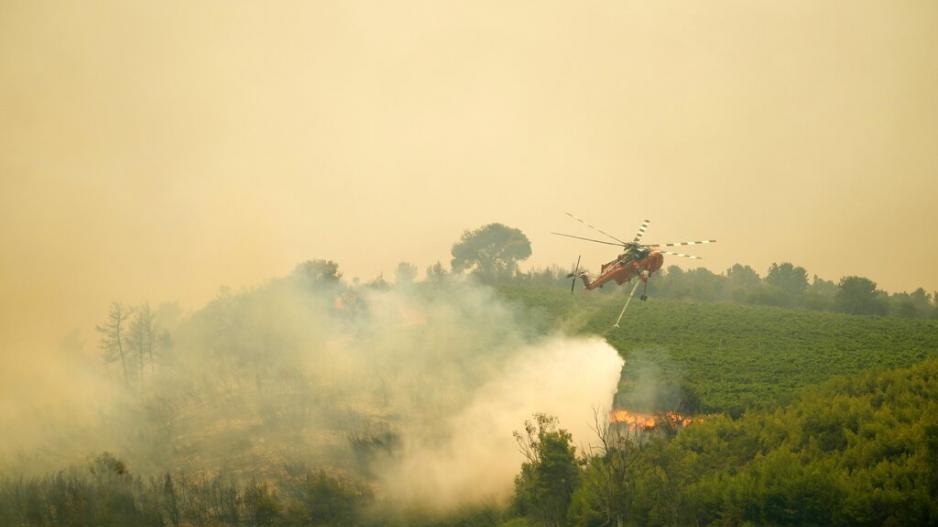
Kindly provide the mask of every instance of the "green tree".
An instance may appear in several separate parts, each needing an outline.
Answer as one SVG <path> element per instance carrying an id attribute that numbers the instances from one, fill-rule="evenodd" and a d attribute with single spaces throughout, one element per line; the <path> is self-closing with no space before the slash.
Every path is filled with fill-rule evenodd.
<path id="1" fill-rule="evenodd" d="M 909 295 L 912 299 L 912 303 L 915 304 L 915 309 L 919 314 L 924 315 L 931 309 L 932 303 L 931 305 L 932 297 L 920 287 Z"/>
<path id="2" fill-rule="evenodd" d="M 910 293 L 896 293 L 889 296 L 890 312 L 899 316 L 908 317 L 929 317 L 932 308 L 930 295 L 921 287 Z"/>
<path id="3" fill-rule="evenodd" d="M 747 301 L 761 285 L 761 279 L 757 272 L 748 265 L 736 264 L 725 272 L 730 296 L 736 301 Z"/>
<path id="4" fill-rule="evenodd" d="M 513 277 L 517 270 L 518 263 L 528 258 L 532 253 L 530 242 L 524 233 L 518 229 L 509 227 L 499 223 L 493 223 L 472 231 L 466 231 L 458 242 L 454 244 L 451 251 L 452 257 L 451 266 L 454 272 L 472 271 L 481 277 L 489 279 L 508 278 Z"/>
<path id="5" fill-rule="evenodd" d="M 360 510 L 371 502 L 373 495 L 366 485 L 350 479 L 329 475 L 323 470 L 314 473 L 307 471 L 294 481 L 291 487 L 294 495 L 294 502 L 288 514 L 297 524 L 315 526 L 332 526 L 355 525 Z"/>
<path id="6" fill-rule="evenodd" d="M 164 477 L 163 488 L 163 510 L 170 524 L 174 527 L 179 527 L 181 520 L 181 516 L 179 504 L 179 499 L 176 487 L 170 474 L 167 472 Z"/>
<path id="7" fill-rule="evenodd" d="M 796 297 L 802 294 L 808 285 L 807 273 L 804 268 L 786 262 L 781 264 L 773 263 L 769 269 L 766 278 L 766 283 L 776 287 L 792 297 Z"/>
<path id="8" fill-rule="evenodd" d="M 689 271 L 685 273 L 684 279 L 689 288 L 691 297 L 698 300 L 707 301 L 714 301 L 720 299 L 722 292 L 725 278 L 712 272 L 705 268 L 701 267 Z"/>
<path id="9" fill-rule="evenodd" d="M 386 290 L 390 288 L 390 284 L 387 282 L 383 276 L 383 273 L 380 273 L 379 275 L 369 282 L 365 284 L 365 287 L 380 290 Z"/>
<path id="10" fill-rule="evenodd" d="M 682 298 L 688 295 L 688 289 L 685 277 L 685 271 L 676 265 L 672 265 L 659 272 L 659 277 L 649 282 L 655 294 L 677 298 Z"/>
<path id="11" fill-rule="evenodd" d="M 412 284 L 417 278 L 418 271 L 416 266 L 408 262 L 400 262 L 395 271 L 395 281 L 397 285 L 408 284 Z"/>
<path id="12" fill-rule="evenodd" d="M 815 274 L 811 283 L 805 292 L 805 306 L 811 309 L 822 310 L 832 310 L 834 302 L 838 288 L 837 284 L 832 281 L 824 280 Z"/>
<path id="13" fill-rule="evenodd" d="M 912 318 L 918 316 L 918 311 L 915 303 L 913 300 L 911 295 L 905 292 L 895 293 L 888 296 L 889 311 L 892 315 L 908 318 Z"/>
<path id="14" fill-rule="evenodd" d="M 514 436 L 526 461 L 522 464 L 521 471 L 515 480 L 516 504 L 520 512 L 546 527 L 561 527 L 567 524 L 567 517 L 573 494 L 579 483 L 580 475 L 571 434 L 565 430 L 559 429 L 557 419 L 543 414 L 536 414 L 533 422 L 525 421 L 524 433 L 515 432 Z"/>
<path id="15" fill-rule="evenodd" d="M 444 280 L 447 274 L 447 272 L 443 265 L 439 261 L 434 264 L 427 267 L 426 272 L 426 280 L 430 282 L 440 282 Z"/>
<path id="16" fill-rule="evenodd" d="M 138 382 L 142 382 L 145 363 L 149 363 L 152 374 L 154 363 L 154 353 L 157 347 L 168 338 L 157 324 L 155 316 L 148 303 L 144 304 L 135 309 L 135 315 L 129 324 L 127 342 L 127 349 L 137 369 Z"/>
<path id="17" fill-rule="evenodd" d="M 247 523 L 251 527 L 260 527 L 272 525 L 279 516 L 282 507 L 274 492 L 266 482 L 253 479 L 246 485 L 243 493 L 242 500 L 245 511 Z"/>
<path id="18" fill-rule="evenodd" d="M 606 421 L 604 416 L 597 414 L 594 418 L 594 429 L 598 439 L 597 451 L 588 456 L 585 469 L 581 476 L 581 483 L 574 494 L 570 515 L 577 525 L 601 525 L 613 527 L 621 527 L 629 519 L 637 477 L 635 466 L 641 455 L 640 443 L 622 432 L 613 430 Z"/>
<path id="19" fill-rule="evenodd" d="M 323 285 L 337 285 L 343 275 L 339 271 L 339 265 L 334 261 L 322 259 L 316 260 L 308 260 L 296 266 L 293 275 L 310 287 L 316 288 Z"/>
<path id="20" fill-rule="evenodd" d="M 876 290 L 876 283 L 866 278 L 857 276 L 849 276 L 841 279 L 835 301 L 838 310 L 852 314 L 869 314 L 882 315 L 886 314 L 888 307 Z"/>

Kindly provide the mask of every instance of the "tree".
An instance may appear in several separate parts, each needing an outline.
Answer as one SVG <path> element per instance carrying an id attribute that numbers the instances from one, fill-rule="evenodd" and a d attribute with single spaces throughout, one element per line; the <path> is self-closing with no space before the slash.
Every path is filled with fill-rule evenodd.
<path id="1" fill-rule="evenodd" d="M 797 267 L 790 263 L 786 262 L 781 264 L 774 263 L 770 266 L 766 279 L 766 283 L 776 287 L 788 294 L 792 296 L 800 296 L 808 286 L 807 273 L 805 269 L 799 266 Z"/>
<path id="2" fill-rule="evenodd" d="M 395 280 L 397 285 L 408 284 L 412 284 L 416 279 L 418 272 L 416 265 L 414 265 L 408 262 L 400 262 L 397 267 L 395 273 Z"/>
<path id="3" fill-rule="evenodd" d="M 342 276 L 339 270 L 339 265 L 334 261 L 322 259 L 316 260 L 308 260 L 296 266 L 293 275 L 303 282 L 307 286 L 313 288 L 318 288 L 324 285 L 334 285 L 338 284 Z"/>
<path id="4" fill-rule="evenodd" d="M 612 430 L 604 416 L 594 411 L 594 428 L 599 443 L 597 452 L 589 456 L 582 477 L 582 483 L 575 493 L 570 515 L 577 517 L 579 524 L 598 524 L 616 527 L 623 526 L 630 513 L 630 507 L 637 478 L 634 467 L 641 454 L 641 441 L 633 441 L 625 434 Z"/>
<path id="5" fill-rule="evenodd" d="M 685 273 L 685 281 L 690 287 L 691 297 L 698 300 L 709 301 L 717 300 L 720 296 L 722 291 L 724 277 L 717 275 L 705 268 L 701 267 L 689 271 Z"/>
<path id="6" fill-rule="evenodd" d="M 453 257 L 451 263 L 454 272 L 471 271 L 485 278 L 501 278 L 514 276 L 519 262 L 528 258 L 532 253 L 530 242 L 523 232 L 518 229 L 509 227 L 499 223 L 493 223 L 472 231 L 466 231 L 458 242 L 453 245 L 451 252 Z"/>
<path id="7" fill-rule="evenodd" d="M 876 289 L 876 283 L 866 278 L 857 276 L 849 276 L 841 279 L 835 301 L 838 309 L 843 312 L 853 314 L 871 314 L 882 315 L 886 314 L 888 307 L 879 295 Z"/>
<path id="8" fill-rule="evenodd" d="M 563 429 L 559 429 L 557 419 L 543 414 L 536 414 L 533 423 L 526 420 L 524 433 L 515 432 L 514 436 L 526 461 L 522 464 L 521 473 L 515 478 L 516 503 L 521 513 L 548 527 L 560 527 L 566 525 L 567 515 L 573 494 L 578 485 L 580 476 L 571 434 Z"/>
<path id="9" fill-rule="evenodd" d="M 822 310 L 832 310 L 835 297 L 838 290 L 838 285 L 832 281 L 825 280 L 814 274 L 811 285 L 806 289 L 804 301 L 805 306 L 811 309 Z"/>
<path id="10" fill-rule="evenodd" d="M 272 525 L 279 516 L 282 508 L 276 494 L 265 481 L 259 481 L 253 478 L 245 487 L 242 497 L 242 501 L 246 515 L 247 525 L 254 527 L 260 527 Z"/>
<path id="11" fill-rule="evenodd" d="M 912 303 L 915 307 L 916 315 L 922 317 L 927 317 L 932 307 L 932 297 L 923 288 L 919 287 L 909 295 Z"/>
<path id="12" fill-rule="evenodd" d="M 525 275 L 525 279 L 530 283 L 550 287 L 558 287 L 570 289 L 570 280 L 565 276 L 572 271 L 569 269 L 562 269 L 554 264 L 540 269 L 532 269 Z"/>
<path id="13" fill-rule="evenodd" d="M 932 296 L 923 289 L 924 288 L 918 287 L 911 295 L 916 304 L 923 309 L 926 309 L 931 306 Z"/>
<path id="14" fill-rule="evenodd" d="M 440 282 L 444 280 L 446 276 L 447 272 L 443 265 L 439 261 L 434 264 L 427 267 L 426 272 L 426 280 L 430 282 Z"/>
<path id="15" fill-rule="evenodd" d="M 684 271 L 676 265 L 672 265 L 661 271 L 658 279 L 650 281 L 651 286 L 654 290 L 655 294 L 660 294 L 671 297 L 680 298 L 687 296 L 688 292 L 687 290 Z"/>
<path id="16" fill-rule="evenodd" d="M 895 293 L 888 297 L 889 309 L 890 314 L 907 318 L 913 318 L 918 316 L 918 310 L 915 302 L 910 294 L 905 292 Z"/>
<path id="17" fill-rule="evenodd" d="M 321 526 L 357 525 L 357 516 L 371 502 L 373 495 L 367 485 L 351 479 L 327 474 L 324 470 L 314 472 L 306 471 L 302 474 L 293 475 L 287 482 L 286 488 L 292 492 L 293 504 L 287 515 L 298 525 Z"/>
<path id="18" fill-rule="evenodd" d="M 126 355 L 124 335 L 125 326 L 129 313 L 127 309 L 119 303 L 114 302 L 111 306 L 107 321 L 102 325 L 96 326 L 96 330 L 102 334 L 99 346 L 103 352 L 104 362 L 109 363 L 119 361 L 121 365 L 124 383 L 129 385 L 128 359 Z"/>
<path id="19" fill-rule="evenodd" d="M 154 350 L 160 341 L 161 336 L 153 313 L 148 303 L 144 303 L 135 310 L 135 317 L 130 321 L 127 341 L 129 354 L 132 358 L 137 368 L 138 382 L 142 382 L 145 362 L 149 362 L 152 373 Z"/>
<path id="20" fill-rule="evenodd" d="M 747 265 L 736 264 L 726 270 L 726 279 L 729 281 L 730 289 L 734 291 L 739 291 L 748 292 L 757 288 L 762 284 L 762 280 L 757 272 L 751 267 Z"/>
<path id="21" fill-rule="evenodd" d="M 387 290 L 390 286 L 383 276 L 383 272 L 371 281 L 366 284 L 365 283 L 365 287 L 374 289 L 379 290 Z"/>
<path id="22" fill-rule="evenodd" d="M 171 475 L 167 472 L 164 477 L 163 490 L 163 504 L 164 512 L 168 519 L 170 524 L 174 527 L 179 527 L 181 520 L 181 516 L 178 495 Z"/>

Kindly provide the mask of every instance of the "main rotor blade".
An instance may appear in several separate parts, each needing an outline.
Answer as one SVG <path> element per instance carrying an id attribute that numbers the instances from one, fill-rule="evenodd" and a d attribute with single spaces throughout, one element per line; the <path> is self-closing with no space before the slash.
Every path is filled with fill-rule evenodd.
<path id="1" fill-rule="evenodd" d="M 670 247 L 681 246 L 700 245 L 705 244 L 716 243 L 716 240 L 702 240 L 700 241 L 696 241 L 676 242 L 661 244 L 646 244 L 646 246 L 651 247 Z"/>
<path id="2" fill-rule="evenodd" d="M 693 259 L 703 259 L 703 258 L 699 256 L 669 251 L 659 251 L 660 254 L 670 255 L 683 257 Z"/>
<path id="3" fill-rule="evenodd" d="M 579 236 L 572 235 L 554 232 L 550 233 L 552 234 L 567 237 L 598 243 L 616 246 L 624 246 L 624 244 L 615 243 L 604 241 L 587 238 Z"/>
<path id="4" fill-rule="evenodd" d="M 588 223 L 574 215 L 568 212 L 564 214 L 566 214 L 580 223 L 585 225 L 589 228 L 602 234 L 616 241 L 625 246 L 625 242 Z"/>
<path id="5" fill-rule="evenodd" d="M 639 242 L 642 237 L 647 229 L 647 228 L 651 220 L 645 219 L 640 226 L 633 240 L 633 244 Z"/>

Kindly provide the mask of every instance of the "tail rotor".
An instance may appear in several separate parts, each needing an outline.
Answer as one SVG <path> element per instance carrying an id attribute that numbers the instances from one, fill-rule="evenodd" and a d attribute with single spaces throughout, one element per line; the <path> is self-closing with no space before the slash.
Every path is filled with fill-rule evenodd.
<path id="1" fill-rule="evenodd" d="M 578 255 L 577 261 L 572 272 L 567 275 L 567 278 L 571 278 L 571 294 L 573 294 L 575 286 L 577 279 L 583 274 L 579 270 L 579 266 L 581 255 Z"/>

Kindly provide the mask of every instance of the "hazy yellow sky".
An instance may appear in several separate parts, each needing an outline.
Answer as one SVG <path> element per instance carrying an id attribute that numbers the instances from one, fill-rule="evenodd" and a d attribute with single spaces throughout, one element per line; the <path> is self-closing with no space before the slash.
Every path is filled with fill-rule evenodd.
<path id="1" fill-rule="evenodd" d="M 347 275 L 370 279 L 405 259 L 423 267 L 442 259 L 463 230 L 496 220 L 522 229 L 533 240 L 532 264 L 571 263 L 580 252 L 593 271 L 615 251 L 550 236 L 552 229 L 587 234 L 562 214 L 568 209 L 627 237 L 645 216 L 652 219 L 649 241 L 717 237 L 719 245 L 695 250 L 715 272 L 742 261 L 763 272 L 772 261 L 790 260 L 827 279 L 861 273 L 889 290 L 938 287 L 938 1 L 811 1 L 400 2 L 76 1 L 0 0 L 0 328 L 8 355 L 38 333 L 58 336 L 73 326 L 88 331 L 112 299 L 128 302 L 178 300 L 189 309 L 212 297 L 221 285 L 241 288 L 287 272 L 301 259 L 324 257 L 339 260 Z"/>

